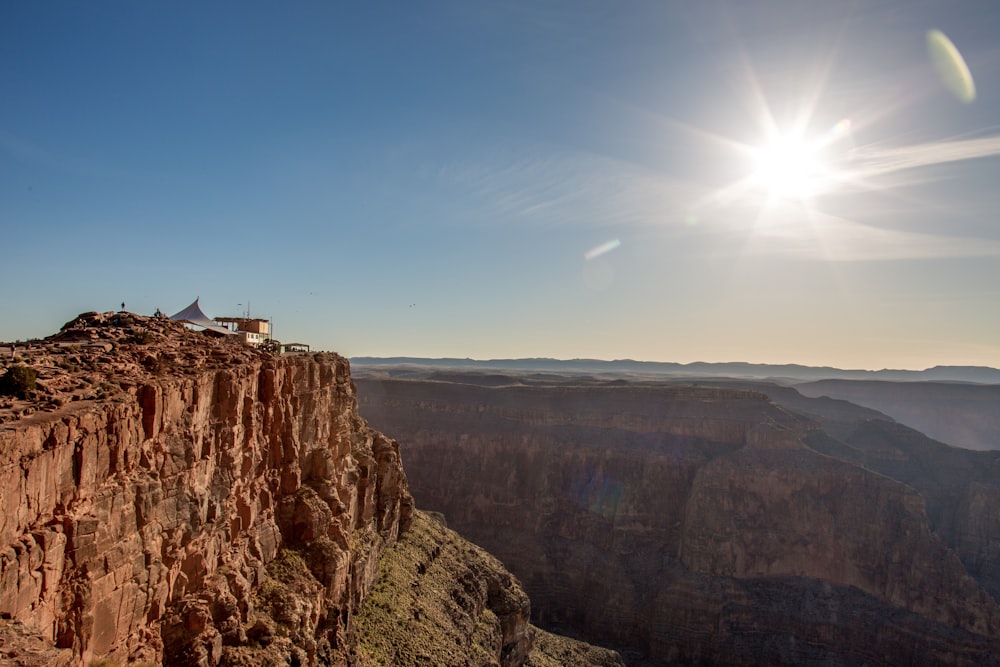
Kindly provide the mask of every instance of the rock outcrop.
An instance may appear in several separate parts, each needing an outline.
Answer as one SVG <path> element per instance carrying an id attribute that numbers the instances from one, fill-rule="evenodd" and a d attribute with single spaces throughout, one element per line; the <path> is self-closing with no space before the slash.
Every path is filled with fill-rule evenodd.
<path id="1" fill-rule="evenodd" d="M 523 581 L 541 625 L 570 625 L 589 639 L 633 646 L 659 661 L 708 664 L 1000 664 L 1000 614 L 996 586 L 998 576 L 997 454 L 957 451 L 869 413 L 852 421 L 849 406 L 818 401 L 809 419 L 776 405 L 762 392 L 674 383 L 541 382 L 525 387 L 514 377 L 491 385 L 382 379 L 358 379 L 362 415 L 401 442 L 413 493 L 422 507 L 444 513 L 453 527 L 497 556 Z M 836 415 L 830 433 L 823 428 L 823 414 Z"/>
<path id="2" fill-rule="evenodd" d="M 356 618 L 357 648 L 353 664 L 375 667 L 385 665 L 400 667 L 431 665 L 438 667 L 502 667 L 525 664 L 529 667 L 544 667 L 551 664 L 602 667 L 625 667 L 618 653 L 566 638 L 550 635 L 529 625 L 530 607 L 528 598 L 518 581 L 495 558 L 445 527 L 441 518 L 415 512 L 413 526 L 382 558 L 378 580 Z"/>
<path id="3" fill-rule="evenodd" d="M 82 665 L 96 658 L 181 665 L 251 664 L 255 652 L 266 652 L 274 664 L 347 664 L 354 617 L 377 576 L 379 557 L 409 525 L 413 508 L 396 443 L 373 430 L 359 417 L 347 360 L 333 354 L 272 356 L 223 339 L 212 338 L 167 320 L 91 312 L 70 323 L 55 337 L 16 346 L 16 359 L 2 359 L 1 366 L 25 362 L 38 372 L 38 388 L 28 400 L 0 398 L 0 620 L 0 663 L 25 665 L 44 648 L 46 664 Z"/>

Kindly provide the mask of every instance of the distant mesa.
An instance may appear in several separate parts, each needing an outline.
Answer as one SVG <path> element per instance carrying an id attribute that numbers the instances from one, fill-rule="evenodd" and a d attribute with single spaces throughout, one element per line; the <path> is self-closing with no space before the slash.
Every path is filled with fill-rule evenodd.
<path id="1" fill-rule="evenodd" d="M 923 370 L 867 370 L 809 366 L 797 364 L 759 364 L 743 362 L 702 362 L 682 363 L 620 359 L 616 360 L 584 359 L 522 358 L 480 360 L 461 358 L 371 357 L 351 357 L 352 365 L 357 368 L 370 367 L 408 366 L 476 370 L 494 370 L 566 373 L 570 374 L 637 375 L 660 377 L 717 377 L 765 379 L 790 383 L 826 379 L 879 380 L 911 382 L 926 381 L 1000 384 L 1000 369 L 983 366 L 937 366 Z"/>
<path id="2" fill-rule="evenodd" d="M 534 384 L 543 381 L 634 381 L 655 382 L 669 379 L 716 384 L 726 379 L 770 383 L 772 387 L 794 388 L 808 396 L 846 400 L 877 411 L 947 444 L 974 450 L 1000 450 L 1000 370 L 982 366 L 937 366 L 923 370 L 849 370 L 788 364 L 713 363 L 697 362 L 688 364 L 626 360 L 611 361 L 588 359 L 561 360 L 540 358 L 484 360 L 356 357 L 351 359 L 354 377 L 429 379 L 452 381 L 461 374 L 463 383 L 491 385 Z"/>

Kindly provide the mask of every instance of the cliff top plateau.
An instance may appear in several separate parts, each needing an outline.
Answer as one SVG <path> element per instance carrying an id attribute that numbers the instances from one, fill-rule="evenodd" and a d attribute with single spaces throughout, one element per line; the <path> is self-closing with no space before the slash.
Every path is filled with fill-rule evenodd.
<path id="1" fill-rule="evenodd" d="M 22 398 L 11 395 L 0 396 L 0 425 L 38 412 L 51 413 L 70 403 L 108 398 L 134 388 L 153 378 L 168 375 L 191 375 L 210 369 L 217 369 L 272 357 L 271 355 L 229 338 L 213 337 L 166 318 L 141 316 L 125 312 L 87 312 L 66 323 L 58 333 L 41 340 L 0 344 L 0 376 L 13 366 L 28 366 L 36 373 L 36 387 L 30 396 Z"/>

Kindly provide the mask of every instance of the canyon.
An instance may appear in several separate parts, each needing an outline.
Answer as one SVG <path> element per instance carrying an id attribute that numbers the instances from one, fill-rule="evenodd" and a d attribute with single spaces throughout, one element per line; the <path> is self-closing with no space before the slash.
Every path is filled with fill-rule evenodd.
<path id="1" fill-rule="evenodd" d="M 937 440 L 968 449 L 985 450 L 1000 449 L 1000 384 L 982 384 L 951 382 L 898 382 L 838 380 L 824 380 L 796 385 L 798 392 L 811 397 L 826 396 L 873 408 Z"/>
<path id="2" fill-rule="evenodd" d="M 933 440 L 873 410 L 826 397 L 809 398 L 787 386 L 732 380 L 677 381 L 619 380 L 551 374 L 354 367 L 362 416 L 400 442 L 412 493 L 421 507 L 444 514 L 450 526 L 497 557 L 523 582 L 541 627 L 566 629 L 591 641 L 620 647 L 627 661 L 646 664 L 1000 664 L 1000 453 L 963 450 Z"/>
<path id="3" fill-rule="evenodd" d="M 49 338 L 22 343 L 0 361 L 0 371 L 27 366 L 36 385 L 0 402 L 0 664 L 21 667 L 97 665 L 372 665 L 372 633 L 398 643 L 438 643 L 449 650 L 450 664 L 513 667 L 565 650 L 588 658 L 579 664 L 620 665 L 617 654 L 568 639 L 551 639 L 530 625 L 531 604 L 517 580 L 487 555 L 415 511 L 397 442 L 370 427 L 358 414 L 356 392 L 347 360 L 333 353 L 276 355 L 190 329 L 174 321 L 120 313 L 84 313 Z M 426 635 L 378 625 L 371 594 L 377 584 L 383 599 L 397 599 L 391 583 L 422 589 L 421 604 L 446 608 L 455 625 L 451 634 Z M 450 587 L 422 585 L 444 563 Z M 394 665 L 423 664 L 421 654 L 395 655 Z M 404 582 L 385 574 L 389 562 L 412 574 Z M 415 561 L 413 542 L 417 541 L 425 556 Z M 446 549 L 463 557 L 437 557 Z"/>
<path id="4" fill-rule="evenodd" d="M 121 313 L 85 313 L 48 338 L 20 344 L 0 360 L 0 371 L 29 367 L 35 387 L 0 399 L 0 662 L 19 667 L 113 665 L 319 665 L 646 666 L 674 664 L 1000 664 L 1000 452 L 958 449 L 934 440 L 870 408 L 756 379 L 655 380 L 517 373 L 355 368 L 334 352 L 273 355 L 166 320 Z"/>

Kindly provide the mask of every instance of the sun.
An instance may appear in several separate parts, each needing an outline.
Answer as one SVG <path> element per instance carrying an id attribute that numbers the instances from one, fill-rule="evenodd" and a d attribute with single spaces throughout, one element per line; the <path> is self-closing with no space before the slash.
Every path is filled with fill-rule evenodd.
<path id="1" fill-rule="evenodd" d="M 750 180 L 751 185 L 772 197 L 804 200 L 820 193 L 832 183 L 834 176 L 824 154 L 824 142 L 810 139 L 798 134 L 774 135 L 766 144 L 750 150 L 754 165 Z"/>

